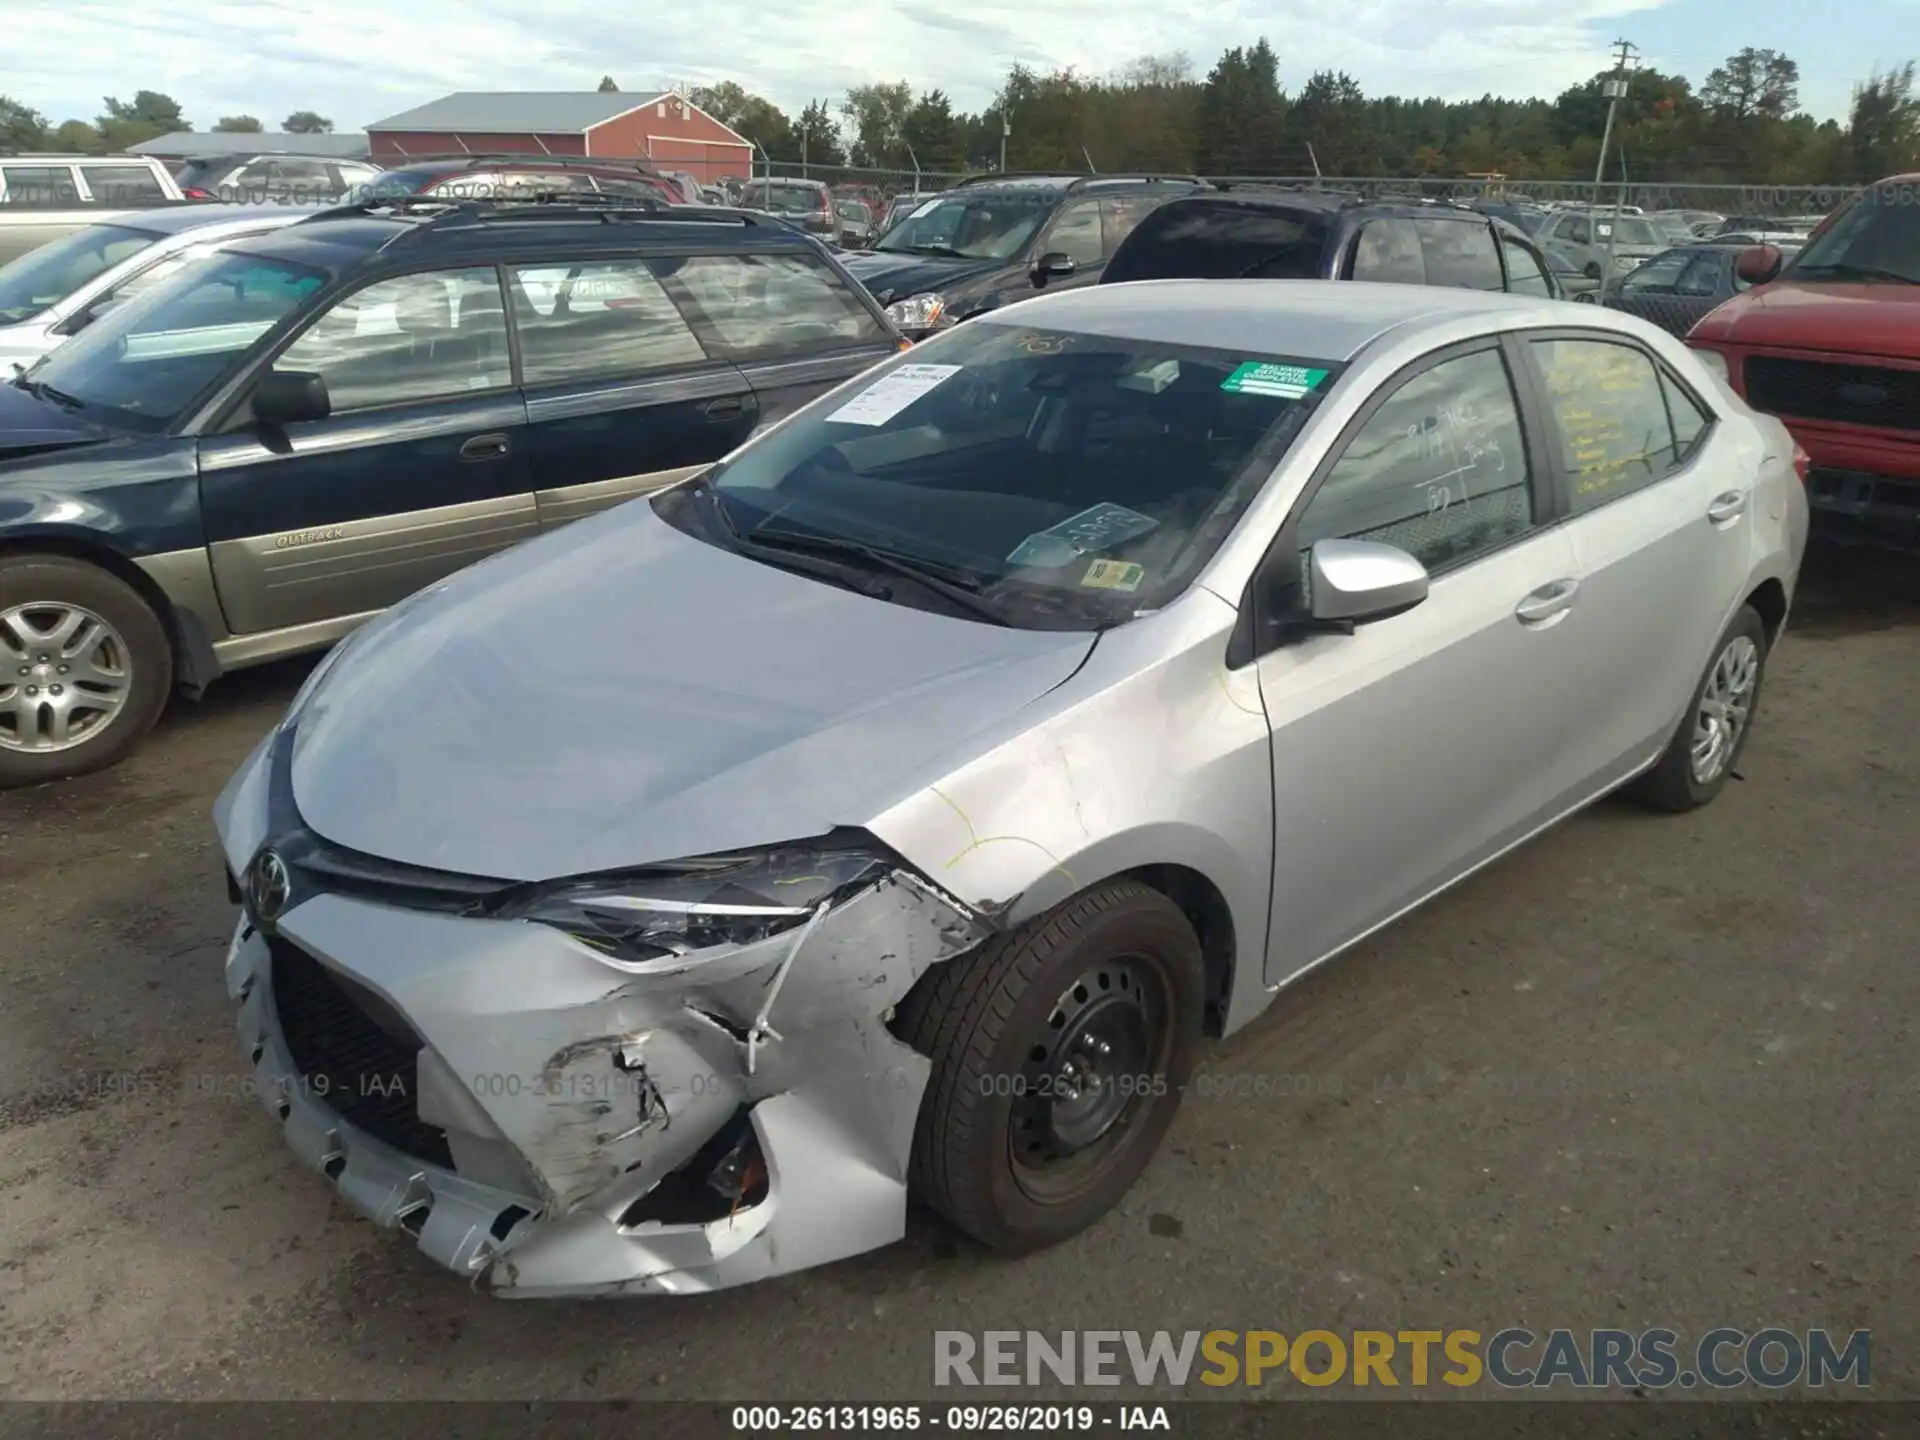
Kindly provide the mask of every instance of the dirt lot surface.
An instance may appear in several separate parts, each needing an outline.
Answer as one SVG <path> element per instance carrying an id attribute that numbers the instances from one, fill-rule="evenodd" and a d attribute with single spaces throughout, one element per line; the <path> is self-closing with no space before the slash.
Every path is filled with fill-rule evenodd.
<path id="1" fill-rule="evenodd" d="M 207 815 L 216 790 L 293 694 L 304 664 L 234 677 L 199 706 L 181 706 L 130 764 L 82 781 L 0 797 L 0 1393 L 18 1397 L 930 1399 L 934 1329 L 1536 1327 L 1871 1327 L 1875 1395 L 1920 1400 L 1920 580 L 1915 563 L 1815 554 L 1791 634 L 1776 653 L 1744 777 L 1706 811 L 1675 820 L 1610 801 L 1560 828 L 1301 985 L 1203 1063 L 1292 1093 L 1189 1099 L 1168 1146 L 1118 1214 L 1078 1241 L 1017 1263 L 982 1255 L 922 1217 L 900 1247 L 759 1288 L 692 1300 L 560 1305 L 481 1297 L 336 1202 L 322 1179 L 296 1167 L 266 1114 L 246 1095 L 219 967 L 232 920 Z"/>

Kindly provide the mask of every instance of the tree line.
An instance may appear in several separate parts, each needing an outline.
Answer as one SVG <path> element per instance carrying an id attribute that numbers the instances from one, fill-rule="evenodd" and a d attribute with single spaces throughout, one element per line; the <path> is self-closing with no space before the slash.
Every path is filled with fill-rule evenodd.
<path id="1" fill-rule="evenodd" d="M 0 153 L 41 151 L 88 154 L 119 153 L 133 145 L 171 133 L 194 129 L 177 101 L 161 92 L 141 90 L 129 101 L 105 96 L 102 111 L 93 121 L 71 119 L 57 123 L 22 103 L 0 94 Z M 311 110 L 297 110 L 282 120 L 280 130 L 293 134 L 326 134 L 334 131 L 333 121 Z M 250 114 L 221 117 L 211 127 L 214 132 L 263 133 L 265 125 Z"/>
<path id="2" fill-rule="evenodd" d="M 732 81 L 692 90 L 689 98 L 750 140 L 774 163 L 949 172 L 997 167 L 1029 170 L 1143 170 L 1223 176 L 1503 176 L 1540 180 L 1593 180 L 1608 106 L 1602 86 L 1618 72 L 1606 69 L 1549 100 L 1485 96 L 1465 101 L 1367 94 L 1343 71 L 1317 71 L 1293 92 L 1280 84 L 1278 54 L 1263 40 L 1226 51 L 1203 77 L 1185 54 L 1144 57 L 1105 77 L 1014 66 L 990 104 L 977 114 L 963 113 L 941 89 L 917 90 L 907 81 L 856 86 L 838 100 L 813 99 L 795 116 Z M 1799 65 L 1780 51 L 1747 47 L 1730 56 L 1699 83 L 1647 66 L 1634 71 L 1616 117 L 1606 174 L 1608 181 L 1756 184 L 1862 183 L 1920 166 L 1920 88 L 1912 61 L 1857 83 L 1846 123 L 1818 120 L 1799 105 Z"/>
<path id="3" fill-rule="evenodd" d="M 1264 38 L 1226 51 L 1203 77 L 1185 54 L 1143 57 L 1105 77 L 1013 66 L 991 103 L 977 113 L 961 112 L 941 88 L 918 90 L 907 80 L 856 86 L 837 98 L 812 99 L 794 115 L 733 81 L 692 89 L 690 99 L 750 140 L 775 164 L 949 173 L 998 167 L 1032 170 L 1142 170 L 1203 175 L 1456 178 L 1491 175 L 1538 180 L 1592 180 L 1609 103 L 1602 88 L 1617 72 L 1605 69 L 1549 100 L 1485 96 L 1465 101 L 1367 94 L 1343 71 L 1316 71 L 1294 92 L 1279 83 L 1279 56 Z M 1846 123 L 1814 118 L 1800 106 L 1798 63 L 1776 50 L 1745 47 L 1700 81 L 1645 66 L 1634 71 L 1616 117 L 1605 179 L 1635 182 L 1782 184 L 1861 183 L 1920 167 L 1920 81 L 1911 60 L 1855 84 Z M 130 102 L 107 97 L 99 117 L 53 124 L 25 105 L 0 96 L 0 150 L 110 151 L 191 126 L 172 97 L 142 89 Z M 330 133 L 332 121 L 304 109 L 286 117 L 280 128 L 291 133 Z M 258 133 L 260 120 L 242 115 L 219 118 L 215 130 Z M 598 88 L 618 89 L 609 75 Z"/>

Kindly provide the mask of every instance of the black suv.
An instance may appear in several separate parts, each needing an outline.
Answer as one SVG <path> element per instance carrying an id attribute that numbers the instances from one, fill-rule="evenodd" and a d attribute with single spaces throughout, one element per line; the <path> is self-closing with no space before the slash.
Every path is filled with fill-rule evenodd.
<path id="1" fill-rule="evenodd" d="M 146 732 L 177 685 L 195 692 L 226 670 L 328 645 L 375 613 L 465 565 L 531 536 L 698 473 L 771 421 L 907 345 L 817 241 L 741 212 L 604 199 L 599 203 L 459 204 L 413 199 L 333 209 L 231 245 L 110 312 L 0 389 L 0 785 L 55 778 L 112 763 Z"/>
<path id="2" fill-rule="evenodd" d="M 1094 283 L 1129 232 L 1159 204 L 1210 188 L 1198 178 L 1148 175 L 1061 176 L 998 174 L 970 178 L 945 193 L 929 197 L 888 228 L 873 250 L 846 257 L 847 269 L 876 295 L 895 324 L 915 338 L 992 308 L 1030 297 L 1041 289 Z"/>
<path id="3" fill-rule="evenodd" d="M 1358 280 L 1436 285 L 1563 298 L 1540 249 L 1519 228 L 1502 219 L 1449 203 L 1374 199 L 1321 191 L 1289 191 L 1248 187 L 1174 199 L 1157 208 L 1133 230 L 1105 267 L 1102 283 L 1175 278 L 1254 278 Z"/>

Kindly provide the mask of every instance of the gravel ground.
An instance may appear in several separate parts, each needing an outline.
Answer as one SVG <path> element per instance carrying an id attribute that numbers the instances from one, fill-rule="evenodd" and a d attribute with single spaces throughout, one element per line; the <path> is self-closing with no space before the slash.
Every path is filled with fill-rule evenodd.
<path id="1" fill-rule="evenodd" d="M 219 968 L 231 920 L 207 813 L 220 784 L 292 696 L 304 664 L 234 676 L 198 707 L 181 705 L 130 764 L 80 782 L 0 795 L 0 1395 L 24 1398 L 433 1398 L 930 1399 L 934 1329 L 1564 1327 L 1871 1327 L 1875 1395 L 1920 1399 L 1919 1070 L 1920 934 L 1920 564 L 1815 553 L 1793 630 L 1776 654 L 1742 782 L 1706 811 L 1676 820 L 1604 802 L 1311 978 L 1203 1063 L 1301 1093 L 1189 1100 L 1162 1155 L 1116 1215 L 1079 1240 L 1020 1262 L 984 1256 L 923 1217 L 893 1249 L 749 1290 L 683 1301 L 559 1305 L 490 1301 L 344 1210 L 319 1178 L 296 1168 L 266 1115 L 245 1095 Z"/>

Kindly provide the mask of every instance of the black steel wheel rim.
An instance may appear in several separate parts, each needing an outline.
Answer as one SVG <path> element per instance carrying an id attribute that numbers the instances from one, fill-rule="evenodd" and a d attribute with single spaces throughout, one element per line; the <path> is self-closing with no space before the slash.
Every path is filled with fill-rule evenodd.
<path id="1" fill-rule="evenodd" d="M 1027 1044 L 1014 1085 L 1009 1118 L 1009 1151 L 1014 1180 L 1037 1203 L 1060 1203 L 1078 1196 L 1124 1153 L 1132 1127 L 1166 1089 L 1155 1077 L 1164 1077 L 1171 1049 L 1170 994 L 1158 967 L 1143 956 L 1126 956 L 1091 964 L 1063 990 Z"/>

